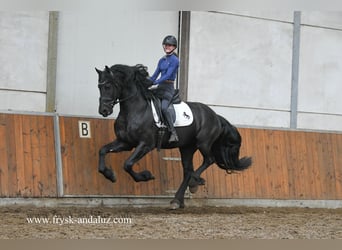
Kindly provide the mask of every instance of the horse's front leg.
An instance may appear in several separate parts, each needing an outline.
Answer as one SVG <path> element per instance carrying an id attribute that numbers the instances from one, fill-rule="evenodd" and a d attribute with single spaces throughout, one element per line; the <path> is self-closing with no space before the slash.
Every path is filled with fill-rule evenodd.
<path id="1" fill-rule="evenodd" d="M 116 178 L 115 174 L 111 168 L 106 167 L 105 162 L 105 157 L 107 153 L 126 151 L 128 151 L 132 149 L 132 147 L 125 143 L 121 141 L 117 140 L 105 145 L 100 149 L 99 154 L 99 160 L 98 171 L 103 174 L 106 178 L 113 182 L 116 182 Z"/>
<path id="2" fill-rule="evenodd" d="M 133 170 L 133 165 L 142 158 L 149 152 L 154 149 L 147 145 L 143 142 L 141 142 L 135 149 L 131 156 L 125 161 L 124 166 L 125 171 L 129 173 L 136 182 L 144 181 L 148 181 L 156 178 L 152 175 L 150 171 L 146 170 L 143 171 L 138 173 Z"/>

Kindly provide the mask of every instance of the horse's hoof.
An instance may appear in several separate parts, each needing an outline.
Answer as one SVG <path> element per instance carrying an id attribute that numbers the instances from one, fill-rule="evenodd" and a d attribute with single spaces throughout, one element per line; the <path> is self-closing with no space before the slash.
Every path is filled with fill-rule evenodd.
<path id="1" fill-rule="evenodd" d="M 108 177 L 105 177 L 113 183 L 117 182 L 116 181 L 116 178 L 114 174 Z"/>
<path id="2" fill-rule="evenodd" d="M 200 185 L 204 185 L 205 184 L 205 180 L 203 178 L 199 177 L 197 177 L 193 175 L 190 180 L 188 185 L 189 187 L 189 191 L 192 193 L 196 193 L 198 189 L 199 184 Z"/>
<path id="3" fill-rule="evenodd" d="M 176 199 L 175 199 L 171 201 L 170 204 L 170 208 L 171 210 L 175 210 L 180 208 L 184 208 L 184 203 L 183 205 Z"/>
<path id="4" fill-rule="evenodd" d="M 191 193 L 196 193 L 198 190 L 198 185 L 194 186 L 189 187 L 190 194 Z"/>
<path id="5" fill-rule="evenodd" d="M 106 167 L 105 169 L 101 170 L 98 171 L 103 174 L 105 178 L 109 180 L 114 183 L 115 181 L 116 183 L 116 178 L 115 174 L 112 169 Z"/>
<path id="6" fill-rule="evenodd" d="M 180 208 L 180 204 L 176 203 L 171 203 L 170 205 L 170 209 L 173 210 L 179 209 Z"/>
<path id="7" fill-rule="evenodd" d="M 150 171 L 146 170 L 143 171 L 138 174 L 139 176 L 139 180 L 141 181 L 145 181 L 154 180 L 155 178 Z"/>

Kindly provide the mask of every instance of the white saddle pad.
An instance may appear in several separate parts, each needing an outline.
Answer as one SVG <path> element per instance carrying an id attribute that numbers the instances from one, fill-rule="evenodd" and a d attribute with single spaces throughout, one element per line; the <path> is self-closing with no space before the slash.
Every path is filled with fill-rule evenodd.
<path id="1" fill-rule="evenodd" d="M 181 102 L 180 104 L 173 104 L 175 111 L 176 115 L 176 119 L 173 126 L 178 127 L 188 126 L 192 124 L 193 120 L 193 114 L 190 108 L 185 102 Z M 164 126 L 161 122 L 159 117 L 156 111 L 153 101 L 151 99 L 151 104 L 153 116 L 157 127 L 162 127 Z"/>

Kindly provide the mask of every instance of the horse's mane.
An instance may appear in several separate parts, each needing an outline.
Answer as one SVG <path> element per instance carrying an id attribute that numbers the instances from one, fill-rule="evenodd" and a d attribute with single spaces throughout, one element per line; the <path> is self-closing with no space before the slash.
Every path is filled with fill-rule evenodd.
<path id="1" fill-rule="evenodd" d="M 110 68 L 113 73 L 117 73 L 121 74 L 121 78 L 124 82 L 126 84 L 134 84 L 137 86 L 138 90 L 146 100 L 150 100 L 151 99 L 153 95 L 151 91 L 148 88 L 153 84 L 151 80 L 150 81 L 148 77 L 149 75 L 147 69 L 147 67 L 141 64 L 138 64 L 134 66 L 130 66 L 118 64 L 111 66 L 111 68 Z"/>

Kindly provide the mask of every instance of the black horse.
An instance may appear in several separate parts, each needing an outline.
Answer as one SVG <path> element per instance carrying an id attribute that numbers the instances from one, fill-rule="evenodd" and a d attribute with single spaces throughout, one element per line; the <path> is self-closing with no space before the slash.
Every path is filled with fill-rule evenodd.
<path id="1" fill-rule="evenodd" d="M 116 177 L 113 171 L 105 165 L 105 155 L 110 152 L 115 153 L 135 149 L 125 162 L 123 167 L 132 177 L 136 182 L 153 180 L 154 178 L 150 171 L 135 172 L 132 166 L 149 152 L 156 148 L 158 141 L 158 129 L 153 118 L 150 101 L 154 94 L 149 89 L 152 83 L 148 78 L 147 68 L 142 65 L 131 66 L 121 65 L 114 65 L 109 68 L 107 65 L 103 71 L 95 68 L 98 74 L 98 87 L 100 91 L 99 112 L 102 116 L 106 117 L 112 114 L 114 105 L 119 103 L 120 111 L 114 125 L 114 129 L 117 139 L 101 148 L 99 152 L 99 172 L 112 182 L 116 182 Z M 198 185 L 204 185 L 204 179 L 200 177 L 203 171 L 214 163 L 228 172 L 246 170 L 252 163 L 250 156 L 239 159 L 239 152 L 241 144 L 241 137 L 237 129 L 225 119 L 217 114 L 207 106 L 201 103 L 187 102 L 193 113 L 194 119 L 190 126 L 176 128 L 179 138 L 178 142 L 170 144 L 168 140 L 169 135 L 167 131 L 161 143 L 161 149 L 179 148 L 183 169 L 183 180 L 171 203 L 172 210 L 184 206 L 184 195 L 188 185 L 191 192 L 196 192 Z M 193 156 L 197 149 L 203 156 L 203 162 L 195 172 L 193 165 Z"/>

